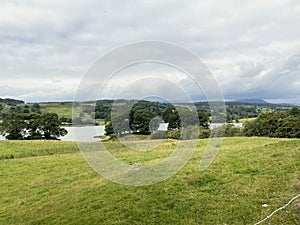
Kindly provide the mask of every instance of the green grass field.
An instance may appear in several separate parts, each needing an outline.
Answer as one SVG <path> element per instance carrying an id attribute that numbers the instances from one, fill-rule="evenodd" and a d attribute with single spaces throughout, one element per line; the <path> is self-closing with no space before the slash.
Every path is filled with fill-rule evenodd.
<path id="1" fill-rule="evenodd" d="M 72 111 L 73 103 L 69 102 L 61 102 L 63 103 L 56 102 L 58 103 L 55 102 L 51 103 L 40 103 L 41 110 L 43 113 L 47 112 L 51 113 L 55 113 L 59 115 L 59 117 L 73 118 L 72 117 Z"/>
<path id="2" fill-rule="evenodd" d="M 250 122 L 256 119 L 257 118 L 246 118 L 242 119 L 239 119 L 239 122 L 243 123 L 248 122 Z"/>
<path id="3" fill-rule="evenodd" d="M 196 152 L 186 166 L 175 175 L 164 182 L 149 186 L 137 187 L 120 185 L 105 179 L 96 173 L 84 160 L 75 143 L 55 141 L 0 141 L 0 224 L 140 224 L 239 224 L 254 224 L 284 204 L 294 196 L 300 193 L 300 154 L 300 140 L 261 138 L 227 138 L 214 162 L 207 170 L 200 172 L 198 168 L 207 140 L 200 140 Z M 176 146 L 177 141 L 167 140 L 157 148 L 147 152 L 138 152 L 128 149 L 119 142 L 108 142 L 104 144 L 113 155 L 127 163 L 141 162 L 143 164 L 150 164 L 169 155 Z M 299 224 L 299 208 L 300 201 L 296 200 L 286 211 L 280 212 L 270 219 L 269 224 Z M 267 204 L 266 208 L 261 206 Z"/>
<path id="4" fill-rule="evenodd" d="M 40 105 L 42 113 L 54 113 L 58 114 L 59 117 L 72 118 L 73 108 L 73 103 L 69 102 L 60 102 L 62 103 L 56 102 L 52 102 L 48 103 L 40 103 Z M 91 119 L 89 118 L 95 119 L 86 113 L 83 113 L 80 117 L 83 119 Z M 98 124 L 99 125 L 105 125 L 105 120 L 103 119 L 96 119 L 96 121 Z M 88 104 L 82 104 L 82 106 L 87 105 L 85 106 L 89 106 L 92 104 Z"/>

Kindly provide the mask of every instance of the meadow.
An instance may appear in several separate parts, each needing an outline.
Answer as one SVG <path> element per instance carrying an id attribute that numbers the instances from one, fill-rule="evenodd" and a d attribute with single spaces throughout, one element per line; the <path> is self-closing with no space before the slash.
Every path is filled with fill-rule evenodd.
<path id="1" fill-rule="evenodd" d="M 43 113 L 47 112 L 51 113 L 55 113 L 59 115 L 59 117 L 63 117 L 72 118 L 72 111 L 73 103 L 71 102 L 52 102 L 48 103 L 40 103 L 41 110 Z"/>
<path id="2" fill-rule="evenodd" d="M 199 165 L 207 140 L 199 140 L 195 154 L 178 173 L 165 181 L 154 185 L 138 187 L 121 185 L 110 181 L 97 174 L 86 162 L 83 158 L 75 143 L 58 141 L 0 141 L 0 224 L 152 224 L 254 224 L 275 210 L 283 205 L 300 192 L 300 139 L 250 138 L 240 137 L 238 138 L 226 138 L 218 155 L 211 166 L 204 171 L 199 171 Z M 150 151 L 141 152 L 128 149 L 117 141 L 104 143 L 107 149 L 117 158 L 127 163 L 141 162 L 143 164 L 150 164 L 167 156 L 174 150 L 178 141 L 172 140 L 165 140 L 161 145 Z M 286 210 L 274 215 L 268 222 L 272 224 L 299 224 L 300 201 L 296 200 Z M 269 206 L 263 208 L 264 203 Z"/>
<path id="3" fill-rule="evenodd" d="M 72 118 L 73 103 L 71 102 L 49 102 L 47 103 L 40 103 L 40 108 L 42 113 L 56 113 L 59 117 Z M 90 114 L 84 113 L 82 111 L 82 115 L 80 117 L 83 119 L 94 119 L 94 118 L 89 115 Z M 96 119 L 95 120 L 98 124 L 99 125 L 105 125 L 105 120 L 103 119 Z M 93 104 L 87 103 L 86 104 L 82 104 L 79 106 L 90 106 Z"/>

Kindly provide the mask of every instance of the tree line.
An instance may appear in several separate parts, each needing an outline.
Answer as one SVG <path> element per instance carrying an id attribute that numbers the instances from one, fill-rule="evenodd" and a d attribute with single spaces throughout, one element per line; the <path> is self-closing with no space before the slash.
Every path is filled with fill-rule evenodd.
<path id="1" fill-rule="evenodd" d="M 190 109 L 182 107 L 176 107 L 170 104 L 167 104 L 162 107 L 141 107 L 138 101 L 137 106 L 134 104 L 130 110 L 125 109 L 130 106 L 125 104 L 121 106 L 124 109 L 119 109 L 118 112 L 112 112 L 106 119 L 107 123 L 105 127 L 106 135 L 116 134 L 118 136 L 128 133 L 148 134 L 152 133 L 158 129 L 160 123 L 168 123 L 168 130 L 179 130 L 186 127 L 191 126 L 199 126 L 204 129 L 208 129 L 209 127 L 210 118 L 208 114 L 202 112 L 192 111 Z M 148 104 L 147 102 L 143 102 L 143 104 Z"/>
<path id="2" fill-rule="evenodd" d="M 125 114 L 113 114 L 105 128 L 106 135 L 110 135 L 114 134 L 118 136 L 129 133 L 150 134 L 153 139 L 169 138 L 176 139 L 180 139 L 182 132 L 186 127 L 193 126 L 199 128 L 199 138 L 208 138 L 212 132 L 223 137 L 223 132 L 225 129 L 225 137 L 244 136 L 259 136 L 285 138 L 300 138 L 300 109 L 296 107 L 293 108 L 289 111 L 277 111 L 261 112 L 256 119 L 249 122 L 246 122 L 243 128 L 234 127 L 234 124 L 224 124 L 223 126 L 212 129 L 209 129 L 210 118 L 208 114 L 199 111 L 196 118 L 192 116 L 192 112 L 188 110 L 184 110 L 181 112 L 182 118 L 187 121 L 182 121 L 176 108 L 170 105 L 169 105 L 159 118 L 155 113 L 145 110 L 131 110 L 129 116 Z M 169 123 L 168 131 L 157 131 L 159 123 Z"/>
<path id="3" fill-rule="evenodd" d="M 212 118 L 208 102 L 199 102 L 194 104 L 196 108 L 197 112 L 190 112 L 191 104 L 187 103 L 181 104 L 174 104 L 157 102 L 128 100 L 101 100 L 86 104 L 80 105 L 81 112 L 79 118 L 89 118 L 88 115 L 92 118 L 105 120 L 106 125 L 105 130 L 107 135 L 115 134 L 120 135 L 130 133 L 150 134 L 157 130 L 160 123 L 168 123 L 168 135 L 172 137 L 178 137 L 181 130 L 189 126 L 200 126 L 201 130 L 200 137 L 209 137 L 210 132 L 209 125 Z M 245 103 L 229 102 L 226 105 L 226 122 L 238 121 L 240 118 L 257 117 L 256 119 L 245 124 L 244 129 L 240 129 L 229 125 L 225 125 L 225 136 L 257 136 L 280 137 L 299 138 L 299 108 L 288 106 L 268 104 Z M 58 132 L 61 122 L 73 124 L 72 118 L 59 117 L 53 114 L 51 119 L 49 113 L 42 114 L 39 103 L 29 104 L 25 104 L 23 101 L 11 99 L 0 99 L 0 111 L 5 111 L 2 124 L 1 133 L 8 138 L 15 139 L 54 139 L 63 135 L 63 132 Z M 43 128 L 46 122 L 46 118 L 54 124 L 52 133 Z M 127 113 L 122 113 L 122 109 L 117 112 L 112 110 L 114 105 L 130 108 Z M 219 118 L 213 118 L 215 123 Z M 215 128 L 221 130 L 224 128 Z M 158 136 L 162 134 L 155 134 Z"/>
<path id="4" fill-rule="evenodd" d="M 268 137 L 289 138 L 300 138 L 300 109 L 295 107 L 288 112 L 279 111 L 267 112 L 262 113 L 254 120 L 245 124 L 244 131 L 244 136 L 264 136 Z"/>
<path id="5" fill-rule="evenodd" d="M 10 113 L 2 122 L 0 128 L 0 134 L 4 136 L 6 139 L 13 140 L 23 140 L 44 139 L 48 140 L 51 139 L 56 139 L 67 134 L 67 130 L 60 127 L 61 123 L 57 114 L 53 113 L 37 114 L 22 114 Z"/>
<path id="6" fill-rule="evenodd" d="M 261 113 L 265 111 L 284 111 L 286 112 L 292 108 L 292 106 L 287 105 L 260 103 L 233 102 L 225 102 L 226 108 L 226 122 L 237 122 L 241 119 L 248 118 L 255 118 Z M 95 113 L 95 119 L 108 119 L 111 113 L 111 109 L 113 104 L 130 104 L 130 100 L 100 100 L 96 102 L 96 106 L 93 110 L 93 107 L 86 106 L 84 110 L 87 114 Z M 159 116 L 162 116 L 163 112 L 172 106 L 172 104 L 168 103 L 155 102 L 145 101 L 137 101 L 133 106 L 133 110 L 146 110 L 156 114 Z M 191 103 L 173 104 L 174 106 L 179 107 L 185 107 L 187 108 L 194 104 L 198 112 L 204 113 L 211 117 L 211 111 L 210 107 L 209 102 L 197 102 L 195 103 Z M 218 118 L 215 118 L 216 123 Z"/>
<path id="7" fill-rule="evenodd" d="M 6 99 L 7 100 L 2 102 L 8 105 L 4 105 L 0 104 L 0 118 L 4 119 L 7 115 L 15 113 L 16 114 L 27 114 L 31 113 L 35 114 L 36 113 L 40 114 L 42 113 L 40 107 L 41 106 L 37 103 L 31 104 L 20 103 L 22 102 L 19 100 L 8 99 L 9 101 Z M 7 110 L 3 110 L 6 108 L 7 108 Z"/>
<path id="8" fill-rule="evenodd" d="M 0 98 L 0 103 L 4 103 L 12 106 L 19 104 L 24 104 L 25 102 L 21 100 L 19 100 L 7 98 L 4 99 Z"/>
<path id="9" fill-rule="evenodd" d="M 113 104 L 132 104 L 129 102 L 136 102 L 133 106 L 133 110 L 146 110 L 155 114 L 161 117 L 166 108 L 167 110 L 173 104 L 160 102 L 154 102 L 143 100 L 138 101 L 132 100 L 96 100 L 98 101 L 80 103 L 76 102 L 73 104 L 79 104 L 82 108 L 81 115 L 78 115 L 78 118 L 72 118 L 78 120 L 74 122 L 76 123 L 82 122 L 82 124 L 91 123 L 92 119 L 98 119 L 105 120 L 105 122 L 109 121 L 111 111 Z M 268 111 L 284 111 L 286 112 L 293 107 L 286 105 L 269 104 L 257 103 L 230 102 L 225 102 L 226 106 L 226 122 L 237 122 L 241 119 L 246 118 L 253 118 L 258 116 L 261 112 Z M 25 114 L 32 113 L 42 113 L 40 106 L 38 103 L 25 104 L 24 101 L 12 99 L 0 99 L 0 118 L 4 118 L 11 113 Z M 211 116 L 211 111 L 209 102 L 198 102 L 194 103 L 177 103 L 173 105 L 187 108 L 193 105 L 196 107 L 197 111 Z M 60 120 L 64 123 L 70 124 L 73 122 L 71 117 L 60 116 Z M 47 103 L 44 103 L 43 107 L 44 111 L 47 111 Z M 69 105 L 69 110 L 72 110 L 72 104 Z M 214 118 L 214 122 L 218 122 L 218 118 Z M 66 102 L 61 102 L 62 108 Z M 81 121 L 82 117 L 86 120 Z M 89 121 L 88 118 L 92 118 Z"/>

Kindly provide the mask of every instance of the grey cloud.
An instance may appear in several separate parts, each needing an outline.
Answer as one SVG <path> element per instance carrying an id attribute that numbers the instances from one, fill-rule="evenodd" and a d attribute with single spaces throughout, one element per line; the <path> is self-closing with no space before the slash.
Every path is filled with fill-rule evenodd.
<path id="1" fill-rule="evenodd" d="M 31 85 L 27 95 L 20 91 L 13 92 L 3 88 L 0 94 L 4 97 L 8 92 L 13 97 L 32 100 L 37 91 L 41 91 L 45 101 L 51 98 L 59 99 L 59 94 L 62 99 L 72 98 L 76 90 L 75 83 L 79 83 L 88 66 L 99 57 L 117 46 L 132 42 L 153 39 L 173 42 L 188 48 L 195 52 L 208 64 L 223 90 L 226 98 L 257 97 L 273 99 L 278 98 L 294 99 L 299 95 L 299 57 L 300 47 L 298 23 L 300 16 L 300 4 L 298 0 L 280 1 L 250 1 L 244 2 L 233 0 L 224 2 L 218 1 L 119 1 L 101 1 L 97 0 L 73 1 L 44 0 L 10 1 L 3 0 L 0 4 L 0 70 L 1 85 L 10 87 L 13 89 L 24 90 L 14 84 L 13 80 L 32 80 Z M 67 91 L 59 91 L 50 85 L 45 93 L 38 88 L 46 81 L 61 80 Z M 182 82 L 193 96 L 202 96 L 189 82 Z"/>
<path id="2" fill-rule="evenodd" d="M 300 96 L 300 90 L 295 86 L 299 81 L 299 76 L 300 68 L 296 65 L 298 65 L 296 56 L 293 56 L 285 61 L 282 60 L 280 64 L 265 65 L 261 65 L 256 69 L 250 66 L 241 66 L 237 72 L 237 75 L 232 77 L 224 86 L 228 87 L 224 90 L 226 95 L 232 98 L 243 97 L 266 98 L 270 99 L 283 98 L 295 98 L 296 96 Z M 285 71 L 285 73 L 281 73 L 281 71 Z"/>

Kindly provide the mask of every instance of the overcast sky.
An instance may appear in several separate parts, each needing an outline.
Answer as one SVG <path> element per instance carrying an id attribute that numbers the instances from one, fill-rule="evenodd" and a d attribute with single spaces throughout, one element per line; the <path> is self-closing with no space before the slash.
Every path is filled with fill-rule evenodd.
<path id="1" fill-rule="evenodd" d="M 274 102 L 300 103 L 300 0 L 272 1 L 253 0 L 249 1 L 207 1 L 157 0 L 121 1 L 109 0 L 105 1 L 97 0 L 71 1 L 59 0 L 0 0 L 0 98 L 9 97 L 24 100 L 28 102 L 37 101 L 55 101 L 73 100 L 78 86 L 89 66 L 97 59 L 116 47 L 129 43 L 146 40 L 160 40 L 174 43 L 189 49 L 199 55 L 203 62 L 207 65 L 218 82 L 226 99 L 255 98 L 262 98 Z M 176 70 L 159 67 L 146 67 L 148 71 L 129 69 L 132 78 L 136 80 L 142 72 L 152 73 L 156 76 L 174 76 L 178 80 L 185 75 Z M 126 82 L 120 78 L 113 81 L 114 87 L 125 88 Z M 107 91 L 104 98 L 115 98 L 114 92 Z M 194 99 L 197 99 L 197 90 L 186 90 L 192 94 Z M 156 88 L 156 92 L 166 92 L 166 87 Z M 193 88 L 186 84 L 185 89 Z"/>

